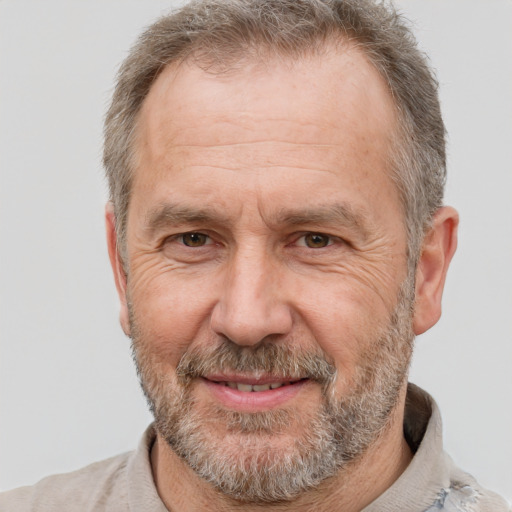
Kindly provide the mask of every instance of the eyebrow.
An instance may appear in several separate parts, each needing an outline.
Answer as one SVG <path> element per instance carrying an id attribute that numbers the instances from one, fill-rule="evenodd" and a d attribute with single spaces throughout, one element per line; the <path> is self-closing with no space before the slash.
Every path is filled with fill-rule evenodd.
<path id="1" fill-rule="evenodd" d="M 274 222 L 277 224 L 294 225 L 326 224 L 343 226 L 349 229 L 360 233 L 366 240 L 374 231 L 371 226 L 369 216 L 362 210 L 357 210 L 351 205 L 344 202 L 337 202 L 332 204 L 316 206 L 312 208 L 299 209 L 295 210 L 280 210 L 275 216 Z"/>
<path id="2" fill-rule="evenodd" d="M 191 208 L 183 205 L 173 204 L 164 204 L 152 210 L 146 215 L 145 228 L 151 235 L 169 226 L 202 223 L 207 223 L 224 225 L 228 225 L 230 222 L 227 216 L 221 214 L 217 211 L 210 208 Z"/>
<path id="3" fill-rule="evenodd" d="M 267 225 L 284 226 L 288 225 L 294 226 L 323 225 L 342 226 L 359 233 L 366 240 L 374 231 L 371 226 L 368 216 L 364 211 L 355 209 L 352 205 L 342 202 L 337 202 L 332 204 L 315 206 L 310 208 L 280 209 L 268 216 L 265 220 Z M 146 215 L 145 228 L 151 235 L 170 226 L 177 226 L 191 224 L 205 224 L 228 226 L 232 225 L 232 219 L 215 209 L 206 207 L 199 208 L 167 203 L 153 209 Z"/>

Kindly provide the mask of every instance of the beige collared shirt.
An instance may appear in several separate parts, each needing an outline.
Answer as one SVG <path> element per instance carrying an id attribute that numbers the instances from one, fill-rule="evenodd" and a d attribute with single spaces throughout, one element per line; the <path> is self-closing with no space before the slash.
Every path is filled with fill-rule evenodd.
<path id="1" fill-rule="evenodd" d="M 437 407 L 431 396 L 411 384 L 408 391 L 404 429 L 407 439 L 415 454 L 407 469 L 393 485 L 361 512 L 510 512 L 512 508 L 499 496 L 482 488 L 473 477 L 457 468 L 447 454 L 443 452 L 441 418 Z M 158 495 L 152 476 L 150 461 L 150 450 L 155 438 L 154 430 L 151 425 L 144 434 L 136 451 L 120 455 L 88 466 L 75 472 L 47 477 L 33 486 L 23 487 L 0 494 L 0 512 L 143 512 L 168 512 Z"/>

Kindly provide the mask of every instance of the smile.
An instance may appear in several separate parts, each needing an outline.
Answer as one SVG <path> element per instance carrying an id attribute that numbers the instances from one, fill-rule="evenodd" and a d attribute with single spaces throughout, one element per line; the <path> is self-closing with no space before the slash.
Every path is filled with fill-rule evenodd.
<path id="1" fill-rule="evenodd" d="M 272 390 L 280 388 L 286 386 L 292 385 L 300 381 L 296 380 L 294 381 L 280 382 L 276 382 L 261 384 L 250 384 L 239 382 L 232 381 L 222 382 L 217 382 L 217 384 L 226 386 L 232 389 L 236 389 L 243 392 L 259 392 Z"/>
<path id="2" fill-rule="evenodd" d="M 306 387 L 311 384 L 311 380 L 306 378 L 295 380 L 273 378 L 224 377 L 209 377 L 201 379 L 215 399 L 219 401 L 224 407 L 241 411 L 252 412 L 266 410 L 282 406 L 291 400 Z"/>

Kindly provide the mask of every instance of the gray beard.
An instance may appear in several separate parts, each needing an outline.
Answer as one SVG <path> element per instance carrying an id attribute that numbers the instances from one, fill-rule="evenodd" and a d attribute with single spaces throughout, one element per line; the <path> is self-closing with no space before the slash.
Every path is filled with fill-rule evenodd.
<path id="1" fill-rule="evenodd" d="M 175 375 L 158 372 L 159 362 L 136 322 L 134 312 L 130 311 L 133 353 L 143 390 L 154 417 L 157 431 L 175 453 L 185 461 L 199 476 L 210 483 L 224 495 L 244 503 L 267 504 L 292 500 L 348 467 L 366 453 L 371 444 L 385 431 L 406 381 L 413 346 L 412 310 L 414 287 L 407 279 L 401 288 L 396 306 L 388 325 L 372 343 L 362 358 L 352 381 L 351 392 L 344 396 L 335 396 L 336 369 L 323 353 L 306 353 L 295 348 L 293 342 L 284 343 L 266 339 L 254 348 L 242 347 L 226 339 L 219 338 L 205 347 L 188 350 L 180 360 Z M 323 392 L 320 408 L 310 415 L 283 409 L 251 413 L 230 411 L 218 406 L 200 407 L 192 397 L 191 388 L 194 379 L 210 372 L 217 373 L 222 370 L 245 371 L 262 371 L 271 375 L 289 376 L 291 380 L 306 377 L 321 384 Z M 275 447 L 275 440 L 293 424 L 302 426 L 302 433 L 284 447 Z M 218 436 L 219 425 L 223 425 L 225 436 Z"/>

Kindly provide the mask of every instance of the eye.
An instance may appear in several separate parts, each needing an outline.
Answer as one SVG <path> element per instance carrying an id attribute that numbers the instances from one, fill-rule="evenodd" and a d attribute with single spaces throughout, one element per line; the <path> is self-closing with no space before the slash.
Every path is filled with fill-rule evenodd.
<path id="1" fill-rule="evenodd" d="M 179 238 L 185 246 L 192 247 L 199 247 L 210 244 L 211 240 L 209 236 L 205 234 L 197 232 L 188 232 L 190 233 L 185 233 L 179 236 Z"/>
<path id="2" fill-rule="evenodd" d="M 324 234 L 318 233 L 309 233 L 299 238 L 298 245 L 304 246 L 315 249 L 323 248 L 329 245 L 332 245 L 333 242 L 330 236 Z"/>

